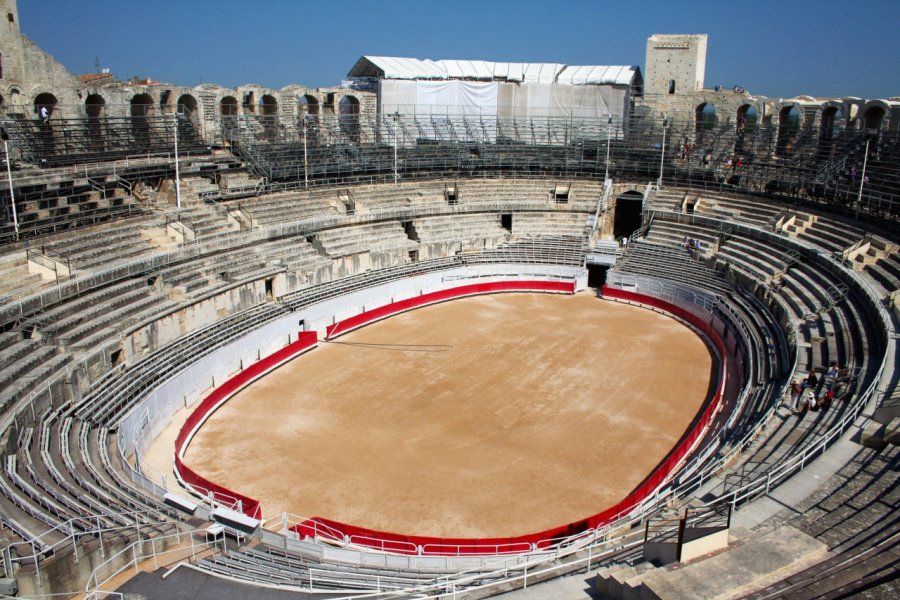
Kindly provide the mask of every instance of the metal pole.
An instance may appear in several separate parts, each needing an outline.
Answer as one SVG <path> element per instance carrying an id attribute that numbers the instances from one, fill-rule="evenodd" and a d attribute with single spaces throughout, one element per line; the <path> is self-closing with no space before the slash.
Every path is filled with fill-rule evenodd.
<path id="1" fill-rule="evenodd" d="M 612 117 L 609 117 L 607 125 L 607 137 L 606 158 L 605 181 L 609 179 L 609 169 L 610 151 L 611 133 Z"/>
<path id="2" fill-rule="evenodd" d="M 10 197 L 15 236 L 18 238 L 19 230 L 16 205 L 14 197 L 14 193 L 11 172 L 11 162 L 8 148 L 8 144 L 6 140 L 3 140 L 4 150 L 6 160 L 6 164 Z"/>
<path id="3" fill-rule="evenodd" d="M 858 195 L 856 211 L 856 217 L 858 218 L 862 198 L 863 188 L 865 180 L 866 174 L 867 162 L 869 147 L 870 139 L 872 138 L 867 138 L 865 147 L 864 160 L 860 181 L 860 185 Z"/>
<path id="4" fill-rule="evenodd" d="M 175 160 L 176 206 L 177 210 L 181 208 L 181 199 L 180 176 L 179 166 L 178 145 L 178 134 L 177 130 L 178 126 L 178 114 L 177 111 L 174 115 L 174 144 Z"/>
<path id="5" fill-rule="evenodd" d="M 663 135 L 661 151 L 660 168 L 660 172 L 657 187 L 658 190 L 661 190 L 662 186 L 664 163 L 664 159 L 666 140 L 667 120 L 663 119 Z"/>
<path id="6" fill-rule="evenodd" d="M 308 189 L 308 170 L 307 137 L 307 125 L 306 116 L 304 113 L 303 117 L 303 141 L 304 163 L 304 185 L 305 189 Z"/>
<path id="7" fill-rule="evenodd" d="M 394 179 L 395 187 L 399 187 L 398 170 L 398 141 L 399 119 L 399 112 L 395 112 L 394 117 L 395 124 L 394 133 Z"/>

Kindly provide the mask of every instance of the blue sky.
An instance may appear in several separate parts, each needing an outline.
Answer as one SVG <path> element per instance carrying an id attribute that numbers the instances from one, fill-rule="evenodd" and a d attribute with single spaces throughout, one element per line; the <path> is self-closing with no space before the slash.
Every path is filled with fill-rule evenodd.
<path id="1" fill-rule="evenodd" d="M 900 96 L 900 0 L 710 2 L 571 0 L 556 1 L 458 0 L 451 2 L 414 1 L 196 0 L 18 0 L 21 30 L 75 73 L 94 72 L 95 57 L 121 79 L 139 75 L 186 86 L 212 81 L 229 87 L 252 82 L 276 88 L 295 82 L 312 87 L 336 85 L 363 54 L 438 59 L 476 59 L 517 62 L 554 62 L 576 65 L 638 64 L 643 69 L 646 40 L 652 33 L 708 33 L 706 87 L 741 85 L 753 93 L 777 98 L 806 95 L 878 98 Z"/>

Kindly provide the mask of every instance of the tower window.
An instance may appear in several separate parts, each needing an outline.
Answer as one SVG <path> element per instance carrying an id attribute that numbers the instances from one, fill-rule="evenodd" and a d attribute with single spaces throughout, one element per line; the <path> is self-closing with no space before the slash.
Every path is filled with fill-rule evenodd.
<path id="1" fill-rule="evenodd" d="M 13 13 L 9 12 L 7 15 L 8 20 L 10 23 L 14 23 L 15 22 L 15 18 Z"/>
<path id="2" fill-rule="evenodd" d="M 668 94 L 671 95 L 675 94 L 676 85 L 674 79 L 670 79 L 668 85 Z"/>

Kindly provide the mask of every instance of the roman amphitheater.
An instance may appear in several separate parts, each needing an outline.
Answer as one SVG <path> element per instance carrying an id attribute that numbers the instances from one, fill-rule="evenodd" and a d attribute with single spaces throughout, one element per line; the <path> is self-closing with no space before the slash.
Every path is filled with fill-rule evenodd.
<path id="1" fill-rule="evenodd" d="M 897 582 L 900 265 L 900 98 L 766 98 L 739 88 L 704 88 L 706 35 L 655 35 L 648 39 L 644 66 L 580 66 L 362 56 L 336 88 L 177 86 L 146 80 L 116 81 L 106 72 L 75 76 L 20 33 L 16 1 L 1 0 L 8 28 L 0 39 L 0 109 L 5 161 L 0 194 L 0 597 L 166 598 L 730 598 L 897 597 Z"/>

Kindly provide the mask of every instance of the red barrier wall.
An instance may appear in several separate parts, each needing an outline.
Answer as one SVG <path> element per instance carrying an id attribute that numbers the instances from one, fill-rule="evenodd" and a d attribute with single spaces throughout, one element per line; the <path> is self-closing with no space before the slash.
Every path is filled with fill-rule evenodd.
<path id="1" fill-rule="evenodd" d="M 633 301 L 662 310 L 689 323 L 707 336 L 714 345 L 719 355 L 719 385 L 714 396 L 679 443 L 645 481 L 619 503 L 586 519 L 536 533 L 510 538 L 445 538 L 405 535 L 378 531 L 341 523 L 315 516 L 291 528 L 302 536 L 317 536 L 347 541 L 381 550 L 406 554 L 442 555 L 513 553 L 552 546 L 557 540 L 606 525 L 635 508 L 667 480 L 695 446 L 712 420 L 720 404 L 725 387 L 726 362 L 727 356 L 724 344 L 715 329 L 690 312 L 663 300 L 604 286 L 603 293 L 605 297 Z M 354 328 L 397 312 L 449 297 L 444 297 L 445 293 L 472 288 L 474 293 L 487 293 L 474 291 L 477 285 L 427 295 L 412 299 L 414 306 L 398 302 L 408 308 L 393 310 L 393 305 L 361 314 L 334 326 L 335 336 L 347 331 L 342 326 L 349 322 Z M 429 300 L 430 295 L 437 299 Z"/>
<path id="2" fill-rule="evenodd" d="M 316 332 L 301 332 L 296 341 L 260 360 L 235 375 L 218 387 L 201 402 L 188 418 L 180 430 L 175 443 L 175 463 L 176 469 L 183 481 L 204 495 L 211 492 L 217 501 L 236 509 L 239 500 L 243 513 L 254 518 L 261 519 L 261 510 L 259 501 L 235 492 L 209 481 L 183 463 L 182 456 L 190 440 L 198 428 L 213 412 L 233 395 L 249 384 L 274 369 L 318 345 Z"/>
<path id="3" fill-rule="evenodd" d="M 326 339 L 332 339 L 368 324 L 409 310 L 444 301 L 474 295 L 504 292 L 526 291 L 530 292 L 539 291 L 574 294 L 576 282 L 531 280 L 533 281 L 505 281 L 473 284 L 461 286 L 429 293 L 396 302 L 364 312 L 331 325 L 326 330 Z"/>

